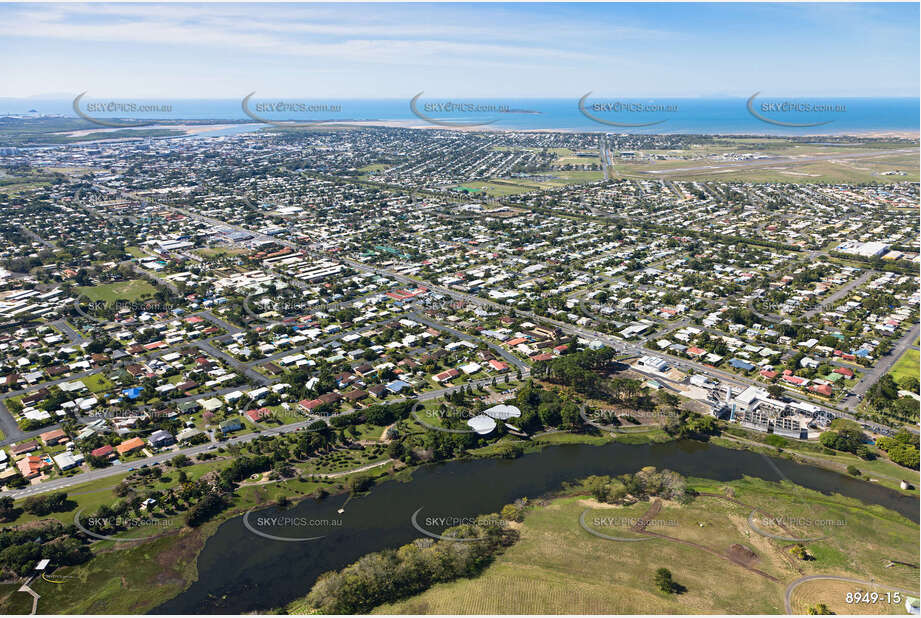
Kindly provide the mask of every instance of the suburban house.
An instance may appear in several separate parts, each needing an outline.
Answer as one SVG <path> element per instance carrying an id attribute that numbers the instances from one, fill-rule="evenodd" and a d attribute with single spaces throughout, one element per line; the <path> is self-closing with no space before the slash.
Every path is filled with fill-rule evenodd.
<path id="1" fill-rule="evenodd" d="M 175 443 L 175 439 L 171 433 L 161 429 L 152 433 L 148 441 L 152 447 L 159 448 L 171 445 Z"/>
<path id="2" fill-rule="evenodd" d="M 221 432 L 225 434 L 240 430 L 244 427 L 242 423 L 239 418 L 234 418 L 222 422 L 219 426 Z"/>
<path id="3" fill-rule="evenodd" d="M 38 449 L 39 445 L 37 441 L 33 440 L 28 441 L 20 443 L 11 447 L 10 449 L 13 456 L 16 457 L 23 454 L 29 453 Z"/>
<path id="4" fill-rule="evenodd" d="M 94 449 L 90 454 L 94 457 L 105 459 L 111 458 L 115 454 L 115 448 L 108 444 L 101 447 Z"/>
<path id="5" fill-rule="evenodd" d="M 54 446 L 58 444 L 62 441 L 66 441 L 68 438 L 67 434 L 62 429 L 57 429 L 40 434 L 40 438 L 46 446 Z"/>
<path id="6" fill-rule="evenodd" d="M 18 461 L 17 465 L 23 477 L 30 480 L 39 476 L 42 470 L 50 466 L 50 464 L 41 457 L 37 456 L 28 455 Z"/>
<path id="7" fill-rule="evenodd" d="M 123 456 L 131 453 L 145 446 L 145 441 L 138 437 L 135 437 L 123 442 L 116 447 L 116 450 L 120 456 Z"/>

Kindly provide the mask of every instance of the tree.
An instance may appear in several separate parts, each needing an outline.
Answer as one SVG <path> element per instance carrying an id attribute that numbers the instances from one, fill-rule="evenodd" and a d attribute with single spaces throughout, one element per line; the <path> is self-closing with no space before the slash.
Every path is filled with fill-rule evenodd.
<path id="1" fill-rule="evenodd" d="M 765 439 L 765 443 L 775 447 L 779 449 L 785 447 L 787 444 L 787 440 L 781 436 L 774 434 L 769 434 Z"/>
<path id="2" fill-rule="evenodd" d="M 919 469 L 919 437 L 903 429 L 891 437 L 882 437 L 877 440 L 876 445 L 878 448 L 886 452 L 890 460 L 899 465 L 914 469 Z"/>
<path id="3" fill-rule="evenodd" d="M 801 543 L 798 543 L 791 547 L 789 551 L 791 555 L 800 560 L 806 561 L 813 559 L 806 549 Z"/>
<path id="4" fill-rule="evenodd" d="M 26 499 L 23 503 L 23 507 L 28 513 L 40 516 L 45 516 L 51 513 L 58 512 L 66 512 L 74 509 L 76 505 L 75 501 L 69 500 L 66 492 L 56 492 L 41 496 L 34 496 Z"/>
<path id="5" fill-rule="evenodd" d="M 0 520 L 5 521 L 11 521 L 17 519 L 22 510 L 15 507 L 13 497 L 5 496 L 0 498 Z"/>
<path id="6" fill-rule="evenodd" d="M 574 402 L 566 402 L 563 406 L 560 413 L 562 426 L 570 428 L 577 428 L 581 424 L 580 411 L 579 407 Z"/>
<path id="7" fill-rule="evenodd" d="M 663 567 L 656 570 L 654 581 L 659 590 L 671 594 L 674 590 L 675 584 L 672 578 L 672 575 L 669 569 Z"/>
<path id="8" fill-rule="evenodd" d="M 823 603 L 819 603 L 808 608 L 808 615 L 831 615 L 834 613 Z"/>

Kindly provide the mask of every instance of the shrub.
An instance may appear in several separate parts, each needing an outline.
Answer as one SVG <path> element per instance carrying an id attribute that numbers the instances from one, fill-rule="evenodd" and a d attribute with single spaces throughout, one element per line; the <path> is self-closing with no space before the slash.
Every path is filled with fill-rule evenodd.
<path id="1" fill-rule="evenodd" d="M 664 567 L 656 570 L 654 580 L 658 589 L 669 594 L 673 592 L 675 585 L 670 570 Z"/>

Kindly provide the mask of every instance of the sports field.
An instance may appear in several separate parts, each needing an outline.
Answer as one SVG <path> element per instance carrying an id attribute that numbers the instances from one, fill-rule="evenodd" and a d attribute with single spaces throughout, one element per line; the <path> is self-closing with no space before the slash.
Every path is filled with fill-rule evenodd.
<path id="1" fill-rule="evenodd" d="M 139 300 L 153 296 L 156 290 L 149 282 L 141 279 L 131 280 L 93 286 L 83 286 L 77 288 L 79 292 L 90 300 L 110 303 L 121 300 L 126 301 L 132 301 Z"/>

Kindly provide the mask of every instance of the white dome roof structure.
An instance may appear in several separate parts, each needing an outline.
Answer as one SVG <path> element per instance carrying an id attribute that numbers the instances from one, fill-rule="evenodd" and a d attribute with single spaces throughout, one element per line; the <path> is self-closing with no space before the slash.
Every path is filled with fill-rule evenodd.
<path id="1" fill-rule="evenodd" d="M 499 404 L 484 411 L 484 414 L 496 420 L 507 420 L 511 418 L 517 418 L 521 416 L 521 412 L 519 408 L 509 405 Z"/>
<path id="2" fill-rule="evenodd" d="M 496 421 L 488 416 L 481 414 L 472 418 L 467 421 L 467 425 L 471 427 L 475 432 L 481 435 L 485 435 L 491 433 L 496 427 Z"/>

